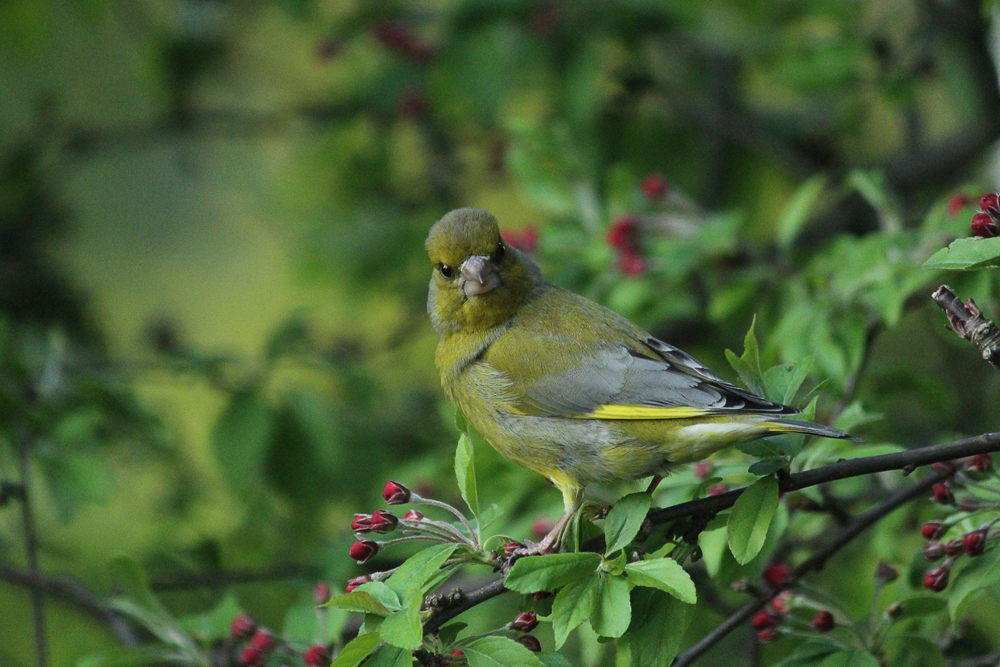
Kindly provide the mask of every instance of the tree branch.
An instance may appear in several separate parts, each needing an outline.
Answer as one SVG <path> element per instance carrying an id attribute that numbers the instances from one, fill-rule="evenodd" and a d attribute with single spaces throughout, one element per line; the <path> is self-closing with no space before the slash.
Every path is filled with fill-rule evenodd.
<path id="1" fill-rule="evenodd" d="M 982 435 L 898 453 L 840 461 L 831 465 L 791 475 L 779 480 L 779 488 L 785 493 L 841 479 L 891 470 L 902 470 L 907 475 L 919 466 L 1000 450 L 1000 433 L 988 433 Z M 793 571 L 793 578 L 800 577 L 811 569 L 820 569 L 825 561 L 854 537 L 880 518 L 902 504 L 926 492 L 933 483 L 943 478 L 935 472 L 913 487 L 899 491 L 884 503 L 857 517 L 831 545 L 820 551 Z M 655 524 L 695 515 L 714 514 L 733 505 L 745 488 L 649 512 L 648 518 Z M 424 635 L 435 632 L 448 621 L 483 602 L 507 591 L 502 577 L 481 588 L 467 594 L 462 602 L 436 611 L 424 627 Z M 603 551 L 603 536 L 584 544 L 585 550 Z M 773 594 L 732 626 L 734 627 L 761 608 L 772 598 Z M 736 614 L 743 614 L 748 607 L 744 606 Z"/>
<path id="2" fill-rule="evenodd" d="M 933 484 L 944 479 L 941 474 L 934 472 L 913 486 L 896 492 L 885 501 L 855 518 L 848 527 L 826 546 L 815 553 L 808 559 L 793 569 L 789 577 L 789 581 L 783 588 L 793 587 L 795 583 L 807 574 L 814 571 L 820 571 L 829 559 L 861 533 L 887 515 L 908 502 L 925 494 Z M 782 589 L 768 587 L 686 651 L 677 656 L 671 667 L 687 667 L 732 631 L 747 621 L 767 604 Z"/>
<path id="3" fill-rule="evenodd" d="M 17 449 L 21 491 L 20 500 L 28 574 L 35 576 L 39 575 L 38 554 L 39 550 L 37 532 L 35 527 L 31 501 L 27 488 L 29 474 L 31 441 L 26 425 L 22 423 L 17 426 Z M 31 587 L 29 594 L 31 602 L 36 654 L 36 664 L 40 667 L 47 667 L 47 646 L 45 626 L 44 602 L 40 590 Z"/>
<path id="4" fill-rule="evenodd" d="M 983 317 L 980 310 L 971 298 L 964 303 L 945 285 L 941 285 L 932 295 L 932 299 L 945 313 L 951 327 L 957 335 L 969 341 L 979 349 L 984 359 L 1000 371 L 1000 331 L 994 323 Z"/>

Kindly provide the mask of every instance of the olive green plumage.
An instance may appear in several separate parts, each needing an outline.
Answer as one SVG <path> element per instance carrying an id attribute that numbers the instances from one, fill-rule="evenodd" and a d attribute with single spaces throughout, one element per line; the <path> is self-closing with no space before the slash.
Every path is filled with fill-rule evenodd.
<path id="1" fill-rule="evenodd" d="M 471 424 L 506 458 L 550 478 L 563 493 L 568 513 L 580 504 L 583 487 L 592 482 L 664 475 L 676 464 L 699 460 L 726 446 L 772 434 L 790 432 L 845 438 L 844 432 L 822 425 L 782 419 L 798 410 L 767 400 L 725 381 L 689 355 L 657 339 L 609 309 L 546 281 L 532 260 L 502 240 L 495 217 L 483 210 L 461 209 L 449 213 L 431 228 L 426 245 L 433 267 L 427 308 L 439 341 L 435 358 L 446 394 L 458 404 Z"/>

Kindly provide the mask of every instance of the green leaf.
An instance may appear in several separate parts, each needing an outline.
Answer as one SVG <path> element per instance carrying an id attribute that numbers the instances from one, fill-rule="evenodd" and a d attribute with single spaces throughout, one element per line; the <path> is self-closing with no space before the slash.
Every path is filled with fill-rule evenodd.
<path id="1" fill-rule="evenodd" d="M 461 622 L 456 622 L 445 626 L 439 629 L 438 633 L 438 638 L 442 645 L 446 647 L 449 646 L 456 641 L 458 634 L 463 630 L 469 626 L 465 623 Z"/>
<path id="2" fill-rule="evenodd" d="M 819 663 L 820 667 L 880 667 L 880 663 L 873 655 L 866 650 L 858 648 L 854 648 L 856 649 L 836 651 L 824 659 Z"/>
<path id="3" fill-rule="evenodd" d="M 259 493 L 263 480 L 263 468 L 272 434 L 274 418 L 270 407 L 256 388 L 236 391 L 216 423 L 213 432 L 213 446 L 224 476 L 232 488 L 244 495 Z"/>
<path id="4" fill-rule="evenodd" d="M 151 633 L 166 644 L 170 644 L 185 652 L 189 661 L 201 655 L 194 640 L 183 630 L 178 622 L 150 590 L 145 572 L 138 562 L 126 556 L 121 556 L 112 560 L 110 565 L 111 575 L 116 587 L 123 592 L 123 597 L 114 598 L 109 602 L 109 606 L 139 622 Z"/>
<path id="5" fill-rule="evenodd" d="M 607 515 L 604 525 L 607 547 L 606 554 L 610 554 L 628 545 L 635 537 L 642 526 L 651 505 L 651 496 L 643 492 L 626 495 L 617 501 Z"/>
<path id="6" fill-rule="evenodd" d="M 777 667 L 815 667 L 821 663 L 824 659 L 842 650 L 837 644 L 831 642 L 815 640 L 817 641 L 807 641 L 799 645 L 788 658 L 779 663 Z"/>
<path id="7" fill-rule="evenodd" d="M 148 665 L 172 664 L 181 665 L 190 665 L 190 657 L 183 652 L 172 646 L 156 645 L 147 645 L 132 647 L 116 647 L 81 659 L 76 663 L 76 667 L 138 667 Z"/>
<path id="8" fill-rule="evenodd" d="M 597 579 L 600 581 L 596 607 L 590 618 L 591 627 L 599 636 L 616 638 L 622 636 L 629 626 L 631 619 L 631 606 L 629 596 L 629 587 L 625 578 L 601 572 Z"/>
<path id="9" fill-rule="evenodd" d="M 395 612 L 386 617 L 379 627 L 379 633 L 384 640 L 391 645 L 410 650 L 416 650 L 422 644 L 423 636 L 420 615 L 420 608 L 423 600 L 423 596 L 418 588 L 409 588 L 402 596 L 403 609 Z"/>
<path id="10" fill-rule="evenodd" d="M 897 622 L 904 620 L 937 614 L 945 609 L 947 602 L 944 597 L 922 596 L 915 596 L 899 602 L 901 612 L 891 620 Z"/>
<path id="11" fill-rule="evenodd" d="M 778 224 L 776 237 L 780 246 L 787 247 L 791 245 L 800 231 L 813 215 L 822 196 L 828 185 L 828 177 L 823 174 L 816 174 L 802 183 L 792 195 Z"/>
<path id="12" fill-rule="evenodd" d="M 1000 237 L 992 238 L 969 237 L 955 240 L 946 248 L 940 249 L 924 262 L 921 268 L 929 270 L 967 270 L 1000 266 Z"/>
<path id="13" fill-rule="evenodd" d="M 757 461 L 748 468 L 748 473 L 759 476 L 769 475 L 787 466 L 785 458 L 770 458 L 765 460 Z"/>
<path id="14" fill-rule="evenodd" d="M 965 568 L 954 578 L 948 599 L 948 607 L 953 625 L 957 630 L 963 612 L 968 603 L 977 597 L 982 590 L 1000 581 L 1000 548 L 993 548 L 982 556 L 971 558 Z"/>
<path id="15" fill-rule="evenodd" d="M 411 667 L 413 661 L 412 652 L 402 648 L 390 645 L 383 645 L 375 650 L 369 659 L 364 662 L 364 667 Z"/>
<path id="16" fill-rule="evenodd" d="M 511 639 L 499 636 L 488 636 L 477 639 L 462 647 L 470 667 L 544 667 L 543 663 L 528 649 Z"/>
<path id="17" fill-rule="evenodd" d="M 737 562 L 744 565 L 750 562 L 760 551 L 763 546 L 771 520 L 778 505 L 778 483 L 772 475 L 758 480 L 744 491 L 733 506 L 727 526 L 729 546 Z"/>
<path id="18" fill-rule="evenodd" d="M 542 652 L 535 655 L 546 667 L 573 667 L 573 665 L 566 657 L 561 654 L 552 652 Z"/>
<path id="19" fill-rule="evenodd" d="M 630 646 L 632 667 L 668 667 L 679 651 L 683 637 L 690 621 L 692 608 L 679 600 L 658 590 L 649 588 L 635 588 L 631 595 L 632 619 L 626 636 Z"/>
<path id="20" fill-rule="evenodd" d="M 398 600 L 398 596 L 382 582 L 369 582 L 354 590 L 349 593 L 334 596 L 327 602 L 327 606 L 343 609 L 354 612 L 369 613 L 385 616 L 392 612 L 401 608 Z"/>
<path id="21" fill-rule="evenodd" d="M 553 603 L 552 612 L 552 622 L 556 649 L 560 648 L 565 642 L 570 632 L 580 625 L 585 620 L 591 617 L 596 609 L 601 586 L 600 578 L 595 572 L 586 578 L 577 580 L 564 586 L 557 594 Z"/>
<path id="22" fill-rule="evenodd" d="M 531 593 L 556 589 L 586 577 L 596 572 L 602 560 L 600 554 L 590 553 L 564 553 L 558 554 L 524 557 L 516 561 L 508 574 L 505 585 L 509 589 L 523 593 Z"/>
<path id="23" fill-rule="evenodd" d="M 330 667 L 356 667 L 383 641 L 377 632 L 358 636 L 343 647 Z"/>
<path id="24" fill-rule="evenodd" d="M 695 586 L 689 574 L 672 558 L 665 557 L 640 561 L 628 564 L 625 569 L 629 582 L 637 586 L 652 587 L 663 591 L 688 604 L 696 604 L 696 591 Z"/>
<path id="25" fill-rule="evenodd" d="M 475 468 L 473 445 L 469 437 L 464 433 L 460 436 L 456 451 L 455 462 L 455 473 L 461 495 L 474 515 L 479 515 L 479 506 Z"/>
<path id="26" fill-rule="evenodd" d="M 224 596 L 221 601 L 210 610 L 204 613 L 191 616 L 180 619 L 180 624 L 183 629 L 191 634 L 201 642 L 209 642 L 227 638 L 230 634 L 230 626 L 233 618 L 244 612 L 233 593 L 229 591 Z"/>
<path id="27" fill-rule="evenodd" d="M 727 349 L 726 354 L 727 360 L 740 377 L 743 382 L 751 391 L 763 395 L 764 389 L 760 362 L 759 347 L 754 333 L 755 323 L 755 317 L 744 339 L 744 352 L 742 356 L 738 357 L 731 351 Z"/>
<path id="28" fill-rule="evenodd" d="M 457 548 L 457 544 L 437 544 L 420 551 L 409 558 L 385 581 L 386 585 L 401 596 L 410 590 L 417 590 L 421 592 L 425 585 L 434 578 L 442 566 Z"/>

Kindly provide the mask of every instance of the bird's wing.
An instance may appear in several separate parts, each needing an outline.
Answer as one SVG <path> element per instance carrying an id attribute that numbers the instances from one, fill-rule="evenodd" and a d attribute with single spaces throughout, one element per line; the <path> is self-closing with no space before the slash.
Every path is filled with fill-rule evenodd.
<path id="1" fill-rule="evenodd" d="M 676 419 L 735 413 L 783 415 L 798 413 L 795 408 L 769 401 L 724 380 L 688 354 L 650 336 L 633 346 L 625 344 L 604 347 L 577 360 L 573 367 L 556 373 L 540 375 L 523 383 L 520 389 L 525 413 L 553 416 L 606 419 Z"/>

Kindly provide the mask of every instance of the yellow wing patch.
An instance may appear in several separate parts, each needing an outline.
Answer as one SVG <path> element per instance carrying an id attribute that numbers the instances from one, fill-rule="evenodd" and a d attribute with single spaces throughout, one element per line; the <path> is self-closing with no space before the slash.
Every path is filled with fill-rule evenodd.
<path id="1" fill-rule="evenodd" d="M 708 410 L 691 407 L 660 407 L 629 405 L 602 405 L 590 413 L 579 415 L 574 415 L 575 418 L 588 419 L 623 420 L 685 419 L 712 414 Z"/>

